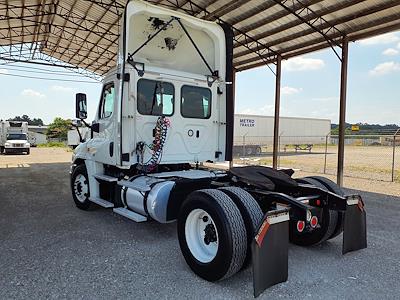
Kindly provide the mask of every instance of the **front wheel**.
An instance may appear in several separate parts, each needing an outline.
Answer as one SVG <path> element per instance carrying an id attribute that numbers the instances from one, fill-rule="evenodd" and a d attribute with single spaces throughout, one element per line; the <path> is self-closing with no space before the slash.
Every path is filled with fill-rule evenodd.
<path id="1" fill-rule="evenodd" d="M 82 164 L 75 167 L 71 176 L 71 187 L 73 199 L 77 207 L 84 210 L 88 209 L 91 203 L 89 200 L 90 193 L 89 186 L 89 182 L 86 168 L 84 164 Z"/>
<path id="2" fill-rule="evenodd" d="M 206 189 L 193 192 L 189 195 L 183 204 L 178 217 L 178 235 L 181 251 L 189 267 L 199 276 L 209 281 L 215 281 L 230 277 L 239 271 L 243 265 L 246 256 L 247 240 L 247 235 L 243 219 L 238 208 L 235 204 L 226 194 L 221 191 L 213 189 Z"/>

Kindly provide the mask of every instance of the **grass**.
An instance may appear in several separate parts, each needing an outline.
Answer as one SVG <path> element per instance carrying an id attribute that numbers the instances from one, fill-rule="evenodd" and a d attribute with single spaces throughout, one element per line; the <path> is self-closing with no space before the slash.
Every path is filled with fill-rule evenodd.
<path id="1" fill-rule="evenodd" d="M 44 144 L 40 144 L 39 143 L 38 148 L 65 148 L 67 147 L 65 143 L 61 142 L 49 142 Z"/>

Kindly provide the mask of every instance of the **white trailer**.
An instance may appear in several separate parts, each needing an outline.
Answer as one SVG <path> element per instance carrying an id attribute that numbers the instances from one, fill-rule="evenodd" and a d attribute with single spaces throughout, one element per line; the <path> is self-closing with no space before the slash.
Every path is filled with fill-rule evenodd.
<path id="1" fill-rule="evenodd" d="M 177 222 L 179 244 L 184 258 L 191 269 L 199 276 L 212 282 L 232 276 L 243 268 L 251 260 L 254 272 L 254 289 L 256 296 L 267 287 L 286 280 L 288 272 L 288 241 L 305 246 L 321 243 L 345 231 L 343 252 L 366 248 L 365 217 L 361 197 L 357 195 L 345 196 L 338 186 L 328 180 L 312 181 L 309 177 L 296 181 L 287 173 L 269 168 L 253 166 L 231 169 L 227 171 L 201 167 L 203 162 L 232 161 L 233 129 L 233 87 L 229 83 L 233 81 L 233 31 L 229 26 L 207 21 L 136 0 L 128 1 L 123 16 L 118 67 L 105 75 L 98 110 L 91 125 L 85 123 L 87 112 L 86 94 L 76 94 L 76 117 L 90 127 L 91 137 L 75 148 L 70 173 L 72 197 L 77 207 L 86 210 L 94 203 L 136 222 L 152 220 L 162 223 Z"/>
<path id="2" fill-rule="evenodd" d="M 28 141 L 28 123 L 19 121 L 0 121 L 0 153 L 23 153 L 30 154 L 30 144 Z"/>
<path id="3" fill-rule="evenodd" d="M 269 116 L 242 114 L 235 114 L 234 131 L 234 145 L 233 152 L 236 154 L 245 155 L 260 154 L 264 148 L 273 145 L 274 117 Z M 325 143 L 327 135 L 331 132 L 331 121 L 327 119 L 288 117 L 281 117 L 279 126 L 280 140 L 280 146 L 292 145 L 296 149 L 304 149 L 311 150 L 312 145 Z"/>
<path id="4" fill-rule="evenodd" d="M 89 138 L 90 131 L 89 130 L 87 127 L 77 127 L 79 128 L 75 128 L 68 131 L 67 136 L 67 142 L 68 146 L 74 149 L 81 143 L 81 136 L 83 140 L 84 141 Z M 79 129 L 79 134 L 78 132 Z"/>

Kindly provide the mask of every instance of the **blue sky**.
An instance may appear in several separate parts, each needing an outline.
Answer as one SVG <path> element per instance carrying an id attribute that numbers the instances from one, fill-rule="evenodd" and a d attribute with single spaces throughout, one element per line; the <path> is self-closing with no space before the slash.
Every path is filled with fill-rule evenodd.
<path id="1" fill-rule="evenodd" d="M 353 123 L 360 122 L 387 124 L 391 123 L 400 124 L 400 32 L 395 32 L 350 44 L 349 59 L 348 88 L 347 122 Z M 82 92 L 88 94 L 89 118 L 93 117 L 99 99 L 101 84 L 40 80 L 14 77 L 10 75 L 38 76 L 48 78 L 58 78 L 91 81 L 90 79 L 74 76 L 63 76 L 53 73 L 32 73 L 37 69 L 26 72 L 18 66 L 39 68 L 48 71 L 66 72 L 67 71 L 47 67 L 16 64 L 0 65 L 0 87 L 2 92 L 0 99 L 0 120 L 19 115 L 26 114 L 32 117 L 40 117 L 48 124 L 56 117 L 73 118 L 75 93 Z M 283 62 L 281 116 L 328 118 L 337 123 L 339 100 L 340 62 L 331 49 L 322 51 L 299 57 Z M 236 113 L 273 115 L 275 79 L 271 71 L 266 66 L 237 74 Z"/>

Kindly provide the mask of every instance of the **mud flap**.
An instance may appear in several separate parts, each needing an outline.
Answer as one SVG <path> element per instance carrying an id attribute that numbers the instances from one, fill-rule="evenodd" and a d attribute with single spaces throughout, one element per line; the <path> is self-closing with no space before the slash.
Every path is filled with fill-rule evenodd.
<path id="1" fill-rule="evenodd" d="M 288 275 L 288 255 L 289 233 L 289 214 L 287 209 L 281 209 L 266 213 L 254 239 L 251 244 L 252 252 L 253 278 L 254 297 L 258 297 L 265 289 L 278 283 L 287 281 Z"/>
<path id="2" fill-rule="evenodd" d="M 342 253 L 344 254 L 349 252 L 358 250 L 363 249 L 367 247 L 366 217 L 366 213 L 364 208 L 364 204 L 360 196 L 350 196 L 347 200 L 347 205 L 344 218 L 343 243 Z"/>

